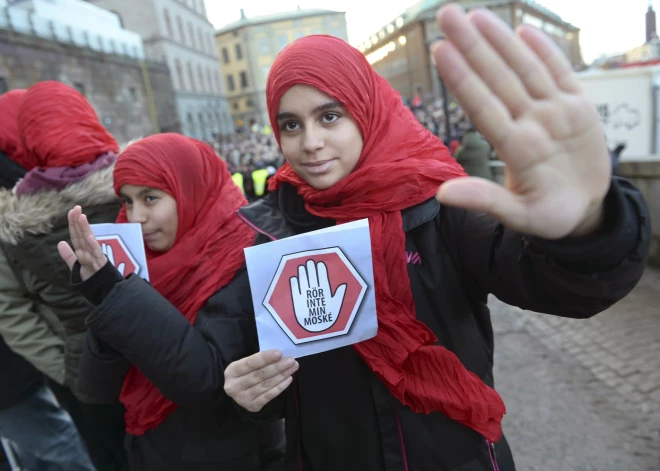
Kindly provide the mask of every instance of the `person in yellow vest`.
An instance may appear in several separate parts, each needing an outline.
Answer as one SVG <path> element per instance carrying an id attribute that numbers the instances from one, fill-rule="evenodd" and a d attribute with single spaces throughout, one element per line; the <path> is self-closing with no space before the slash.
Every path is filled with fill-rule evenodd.
<path id="1" fill-rule="evenodd" d="M 269 175 L 268 169 L 257 169 L 252 172 L 252 177 L 254 188 L 255 196 L 258 198 L 264 196 L 266 188 L 266 181 Z"/>
<path id="2" fill-rule="evenodd" d="M 234 183 L 238 186 L 244 195 L 245 195 L 245 191 L 243 185 L 243 175 L 239 172 L 234 172 L 236 173 L 232 174 L 232 179 Z"/>

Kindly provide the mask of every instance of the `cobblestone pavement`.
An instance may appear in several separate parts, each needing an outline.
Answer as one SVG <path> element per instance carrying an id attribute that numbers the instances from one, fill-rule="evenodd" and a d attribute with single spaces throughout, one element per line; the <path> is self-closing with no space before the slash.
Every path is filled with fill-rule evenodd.
<path id="1" fill-rule="evenodd" d="M 586 320 L 566 319 L 524 311 L 507 305 L 492 297 L 490 302 L 496 338 L 495 357 L 495 374 L 497 389 L 502 394 L 508 409 L 504 424 L 504 430 L 513 449 L 519 471 L 535 470 L 572 471 L 660 471 L 660 270 L 648 269 L 639 284 L 628 297 L 594 318 Z"/>

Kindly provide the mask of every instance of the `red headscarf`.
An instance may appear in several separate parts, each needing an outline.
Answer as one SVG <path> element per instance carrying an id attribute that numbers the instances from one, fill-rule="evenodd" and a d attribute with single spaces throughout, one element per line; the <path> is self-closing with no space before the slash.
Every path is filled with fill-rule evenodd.
<path id="1" fill-rule="evenodd" d="M 276 120 L 281 97 L 295 84 L 310 85 L 341 102 L 357 123 L 364 137 L 362 154 L 353 172 L 327 190 L 316 190 L 300 178 L 287 163 L 272 179 L 271 189 L 276 189 L 283 181 L 294 185 L 305 201 L 308 212 L 342 223 L 369 217 L 371 236 L 379 330 L 375 338 L 355 345 L 357 352 L 397 399 L 417 413 L 439 412 L 479 432 L 494 442 L 501 437 L 501 420 L 506 409 L 498 393 L 464 367 L 455 354 L 441 346 L 434 345 L 437 339 L 430 329 L 417 319 L 405 257 L 405 234 L 402 228 L 401 210 L 433 198 L 442 182 L 465 174 L 441 142 L 421 125 L 404 105 L 398 93 L 374 71 L 360 52 L 339 39 L 327 36 L 308 36 L 293 43 L 277 57 L 268 77 L 267 96 L 270 120 L 279 143 L 279 132 Z"/>
<path id="2" fill-rule="evenodd" d="M 62 83 L 54 81 L 45 81 L 30 87 L 25 96 L 18 115 L 18 125 L 25 154 L 25 169 L 30 170 L 36 167 L 46 168 L 57 167 L 74 167 L 93 162 L 98 156 L 109 152 L 118 153 L 120 148 L 112 135 L 100 124 L 93 108 L 83 95 L 74 89 Z"/>
<path id="3" fill-rule="evenodd" d="M 150 278 L 153 287 L 179 310 L 193 324 L 199 311 L 212 295 L 232 280 L 236 272 L 244 263 L 244 248 L 253 245 L 255 233 L 235 217 L 235 210 L 247 203 L 241 191 L 233 182 L 225 164 L 207 144 L 178 134 L 159 134 L 144 139 L 130 146 L 119 156 L 114 169 L 114 187 L 117 195 L 125 184 L 150 187 L 162 190 L 175 199 L 177 204 L 178 226 L 174 246 L 166 253 L 156 253 L 147 249 L 147 256 Z M 120 398 L 126 409 L 126 425 L 128 434 L 139 435 L 158 426 L 177 406 L 166 398 L 137 368 L 133 367 L 126 376 Z M 124 207 L 117 218 L 118 223 L 128 222 Z"/>
<path id="4" fill-rule="evenodd" d="M 0 96 L 0 151 L 4 152 L 10 159 L 25 167 L 24 157 L 17 124 L 18 111 L 27 90 L 17 89 L 8 92 Z"/>

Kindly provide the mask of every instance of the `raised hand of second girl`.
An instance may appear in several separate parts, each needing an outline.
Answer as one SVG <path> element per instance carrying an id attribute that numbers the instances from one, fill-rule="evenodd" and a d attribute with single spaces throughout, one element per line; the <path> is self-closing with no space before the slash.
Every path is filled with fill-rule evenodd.
<path id="1" fill-rule="evenodd" d="M 102 268 L 108 261 L 94 235 L 86 217 L 83 213 L 80 206 L 75 206 L 68 214 L 69 230 L 73 248 L 68 243 L 63 241 L 58 244 L 58 250 L 61 257 L 72 270 L 76 260 L 81 264 L 80 274 L 82 281 L 85 281 Z"/>
<path id="2" fill-rule="evenodd" d="M 550 239 L 590 234 L 601 226 L 603 219 L 603 201 L 609 187 L 611 175 L 609 154 L 596 110 L 584 93 L 568 61 L 553 40 L 540 31 L 528 26 L 521 27 L 516 34 L 501 20 L 489 11 L 478 9 L 467 15 L 457 6 L 451 5 L 440 10 L 436 19 L 447 39 L 432 48 L 437 69 L 449 89 L 461 104 L 468 116 L 506 164 L 506 185 L 501 186 L 484 179 L 466 177 L 453 180 L 441 186 L 437 196 L 442 203 L 488 213 L 510 228 L 528 234 Z"/>
<path id="3" fill-rule="evenodd" d="M 282 358 L 281 352 L 270 350 L 255 354 L 232 363 L 226 368 L 224 390 L 236 403 L 248 411 L 253 413 L 258 412 L 267 404 L 281 394 L 292 383 L 292 375 L 298 370 L 299 364 L 292 358 Z"/>

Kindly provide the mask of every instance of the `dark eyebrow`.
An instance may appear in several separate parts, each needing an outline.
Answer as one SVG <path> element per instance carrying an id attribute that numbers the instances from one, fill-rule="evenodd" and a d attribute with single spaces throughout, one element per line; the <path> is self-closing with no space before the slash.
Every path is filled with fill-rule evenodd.
<path id="1" fill-rule="evenodd" d="M 325 103 L 316 107 L 312 111 L 312 113 L 315 114 L 325 111 L 338 108 L 342 108 L 343 106 L 342 104 L 336 101 L 332 101 Z M 287 112 L 277 113 L 276 120 L 278 121 L 286 119 L 290 119 L 299 117 L 294 113 Z"/>
<path id="2" fill-rule="evenodd" d="M 138 192 L 137 197 L 141 197 L 147 194 L 152 191 L 159 191 L 158 189 L 154 188 L 144 188 Z M 123 193 L 120 193 L 120 197 L 126 199 L 131 199 Z"/>

